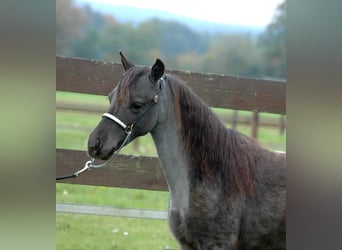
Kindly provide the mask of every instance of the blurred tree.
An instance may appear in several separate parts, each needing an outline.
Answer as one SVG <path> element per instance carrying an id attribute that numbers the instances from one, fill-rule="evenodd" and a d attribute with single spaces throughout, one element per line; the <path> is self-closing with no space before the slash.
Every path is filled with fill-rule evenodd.
<path id="1" fill-rule="evenodd" d="M 117 23 L 117 22 L 113 16 L 95 11 L 90 7 L 90 6 L 86 5 L 82 7 L 80 7 L 80 9 L 84 14 L 89 19 L 88 26 L 92 26 L 95 29 L 100 29 L 104 28 L 107 25 L 112 25 Z"/>
<path id="2" fill-rule="evenodd" d="M 85 35 L 80 38 L 75 40 L 72 45 L 70 55 L 74 57 L 82 58 L 97 59 L 101 59 L 101 50 L 99 47 L 100 33 L 95 29 L 91 27 L 86 30 Z"/>
<path id="3" fill-rule="evenodd" d="M 71 47 L 72 41 L 77 38 L 82 34 L 82 29 L 86 23 L 87 19 L 81 9 L 75 6 L 73 0 L 56 0 L 56 54 L 69 55 Z"/>
<path id="4" fill-rule="evenodd" d="M 124 49 L 126 49 L 131 58 L 138 64 L 146 65 L 150 65 L 152 60 L 156 58 L 149 58 L 150 51 L 161 48 L 160 37 L 160 29 L 151 22 L 142 22 L 136 29 L 132 29 L 128 31 L 126 36 Z"/>
<path id="5" fill-rule="evenodd" d="M 188 52 L 180 55 L 177 58 L 177 63 L 176 68 L 193 71 L 200 71 L 202 70 L 201 65 L 202 57 L 196 53 L 192 52 Z"/>
<path id="6" fill-rule="evenodd" d="M 286 3 L 284 0 L 277 8 L 274 14 L 272 22 L 267 26 L 266 30 L 260 37 L 258 42 L 263 52 L 263 62 L 262 71 L 265 77 L 266 76 L 278 78 L 286 78 L 286 46 L 285 42 L 286 34 Z"/>
<path id="7" fill-rule="evenodd" d="M 82 11 L 88 18 L 87 25 L 83 29 L 83 35 L 78 37 L 73 40 L 71 45 L 70 56 L 82 58 L 97 59 L 99 60 L 108 59 L 109 51 L 112 53 L 113 48 L 113 44 L 116 44 L 112 34 L 120 34 L 121 25 L 111 16 L 102 14 L 98 12 L 94 11 L 88 6 L 83 6 L 85 7 L 80 7 L 80 11 Z"/>
<path id="8" fill-rule="evenodd" d="M 156 57 L 164 58 L 168 67 L 189 70 L 237 75 L 241 76 L 256 77 L 268 76 L 273 77 L 285 77 L 286 66 L 285 57 L 285 2 L 279 6 L 272 21 L 265 31 L 259 38 L 257 43 L 252 36 L 241 34 L 209 35 L 204 33 L 199 33 L 180 23 L 155 19 L 148 20 L 136 26 L 128 23 L 118 23 L 114 17 L 95 11 L 90 6 L 75 6 L 73 0 L 56 0 L 56 53 L 68 56 L 110 61 L 119 61 L 118 50 L 123 50 L 136 64 L 150 65 Z"/>
<path id="9" fill-rule="evenodd" d="M 149 65 L 151 62 L 150 50 L 154 55 L 158 51 L 159 45 L 159 30 L 147 23 L 143 23 L 137 27 L 133 27 L 132 25 L 128 24 L 109 22 L 103 28 L 99 29 L 92 28 L 87 30 L 85 36 L 77 40 L 73 47 L 73 55 L 79 57 L 90 58 L 110 61 L 117 61 L 118 55 L 117 51 L 121 50 L 125 52 L 125 54 L 138 64 Z"/>
<path id="10" fill-rule="evenodd" d="M 184 53 L 192 52 L 200 54 L 204 52 L 208 49 L 209 45 L 205 36 L 194 31 L 182 24 L 177 22 L 170 21 L 152 20 L 159 28 L 161 32 L 161 48 L 163 52 L 166 56 L 177 56 Z"/>
<path id="11" fill-rule="evenodd" d="M 237 35 L 224 35 L 217 39 L 213 45 L 206 54 L 203 60 L 202 65 L 202 70 L 211 72 L 215 73 L 230 74 L 242 76 L 257 76 L 258 72 L 257 61 L 258 63 L 258 55 L 257 48 L 253 40 L 249 36 L 245 35 L 235 34 Z"/>
<path id="12" fill-rule="evenodd" d="M 115 24 L 105 26 L 101 34 L 101 38 L 99 41 L 99 45 L 102 51 L 103 51 L 102 55 L 103 59 L 107 60 L 108 61 L 118 61 L 120 60 L 115 60 L 115 58 L 119 58 L 118 55 L 118 51 L 121 50 L 125 50 L 126 48 L 125 44 L 126 46 L 125 38 L 127 35 L 128 30 L 130 30 L 133 28 L 129 25 L 119 23 L 115 23 Z"/>

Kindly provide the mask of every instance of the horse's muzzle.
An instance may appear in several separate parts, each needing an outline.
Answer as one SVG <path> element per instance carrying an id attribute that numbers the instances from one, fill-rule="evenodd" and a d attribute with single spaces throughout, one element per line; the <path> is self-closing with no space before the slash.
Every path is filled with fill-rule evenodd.
<path id="1" fill-rule="evenodd" d="M 114 152 L 118 150 L 120 146 L 123 142 L 123 140 L 119 141 L 119 143 L 115 146 L 109 147 L 105 147 L 103 142 L 99 139 L 98 138 L 94 140 L 89 139 L 88 142 L 88 155 L 96 159 L 107 160 L 114 154 Z"/>

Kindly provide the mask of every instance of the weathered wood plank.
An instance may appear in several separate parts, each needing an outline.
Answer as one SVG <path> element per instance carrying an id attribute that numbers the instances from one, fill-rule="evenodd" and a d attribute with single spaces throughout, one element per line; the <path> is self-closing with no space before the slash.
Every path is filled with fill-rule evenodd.
<path id="1" fill-rule="evenodd" d="M 154 157 L 137 156 L 117 155 L 117 157 L 106 167 L 98 169 L 93 169 L 82 174 L 76 178 L 61 180 L 57 182 L 92 185 L 115 187 L 130 188 L 167 191 L 168 189 L 159 162 L 158 158 Z M 60 149 L 56 149 L 56 176 L 62 176 L 71 174 L 81 169 L 89 158 L 86 152 L 82 151 Z"/>
<path id="2" fill-rule="evenodd" d="M 193 91 L 201 97 L 209 106 L 214 107 L 263 112 L 282 114 L 286 114 L 286 84 L 283 82 L 279 82 L 259 79 L 236 77 L 206 73 L 189 73 L 177 71 L 170 71 L 174 74 L 178 75 L 191 87 Z"/>
<path id="3" fill-rule="evenodd" d="M 282 114 L 286 114 L 286 83 L 277 81 L 237 77 L 205 73 L 201 73 L 173 70 L 167 70 L 167 72 L 177 75 L 191 87 L 209 106 L 214 107 L 256 111 Z M 96 94 L 101 95 L 107 95 L 119 81 L 123 72 L 121 64 L 97 61 L 56 56 L 56 74 L 57 90 Z"/>
<path id="4" fill-rule="evenodd" d="M 115 63 L 109 63 L 100 61 L 80 59 L 56 56 L 56 89 L 63 91 L 68 91 L 92 94 L 107 95 L 114 87 L 118 82 L 123 72 L 122 65 Z"/>

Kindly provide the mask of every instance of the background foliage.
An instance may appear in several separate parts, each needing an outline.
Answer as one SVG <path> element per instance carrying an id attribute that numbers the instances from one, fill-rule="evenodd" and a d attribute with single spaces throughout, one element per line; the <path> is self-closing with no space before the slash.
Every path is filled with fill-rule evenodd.
<path id="1" fill-rule="evenodd" d="M 211 34 L 198 32 L 181 23 L 156 19 L 149 19 L 137 25 L 118 22 L 115 17 L 94 11 L 88 6 L 78 6 L 71 0 L 56 0 L 56 54 L 60 55 L 92 59 L 116 61 L 118 57 L 117 50 L 123 50 L 133 61 L 143 65 L 149 65 L 158 57 L 165 59 L 169 68 L 174 68 L 197 71 L 228 74 L 252 77 L 268 77 L 285 79 L 286 75 L 286 58 L 285 37 L 286 33 L 285 18 L 285 2 L 279 5 L 275 13 L 272 21 L 260 35 L 254 35 L 246 33 L 229 33 Z"/>

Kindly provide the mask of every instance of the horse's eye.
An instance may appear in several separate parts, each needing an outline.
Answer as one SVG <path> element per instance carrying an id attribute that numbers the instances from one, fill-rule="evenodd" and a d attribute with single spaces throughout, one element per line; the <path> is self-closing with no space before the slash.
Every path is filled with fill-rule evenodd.
<path id="1" fill-rule="evenodd" d="M 137 102 L 135 102 L 131 104 L 130 108 L 136 111 L 138 111 L 143 105 L 144 104 Z"/>

